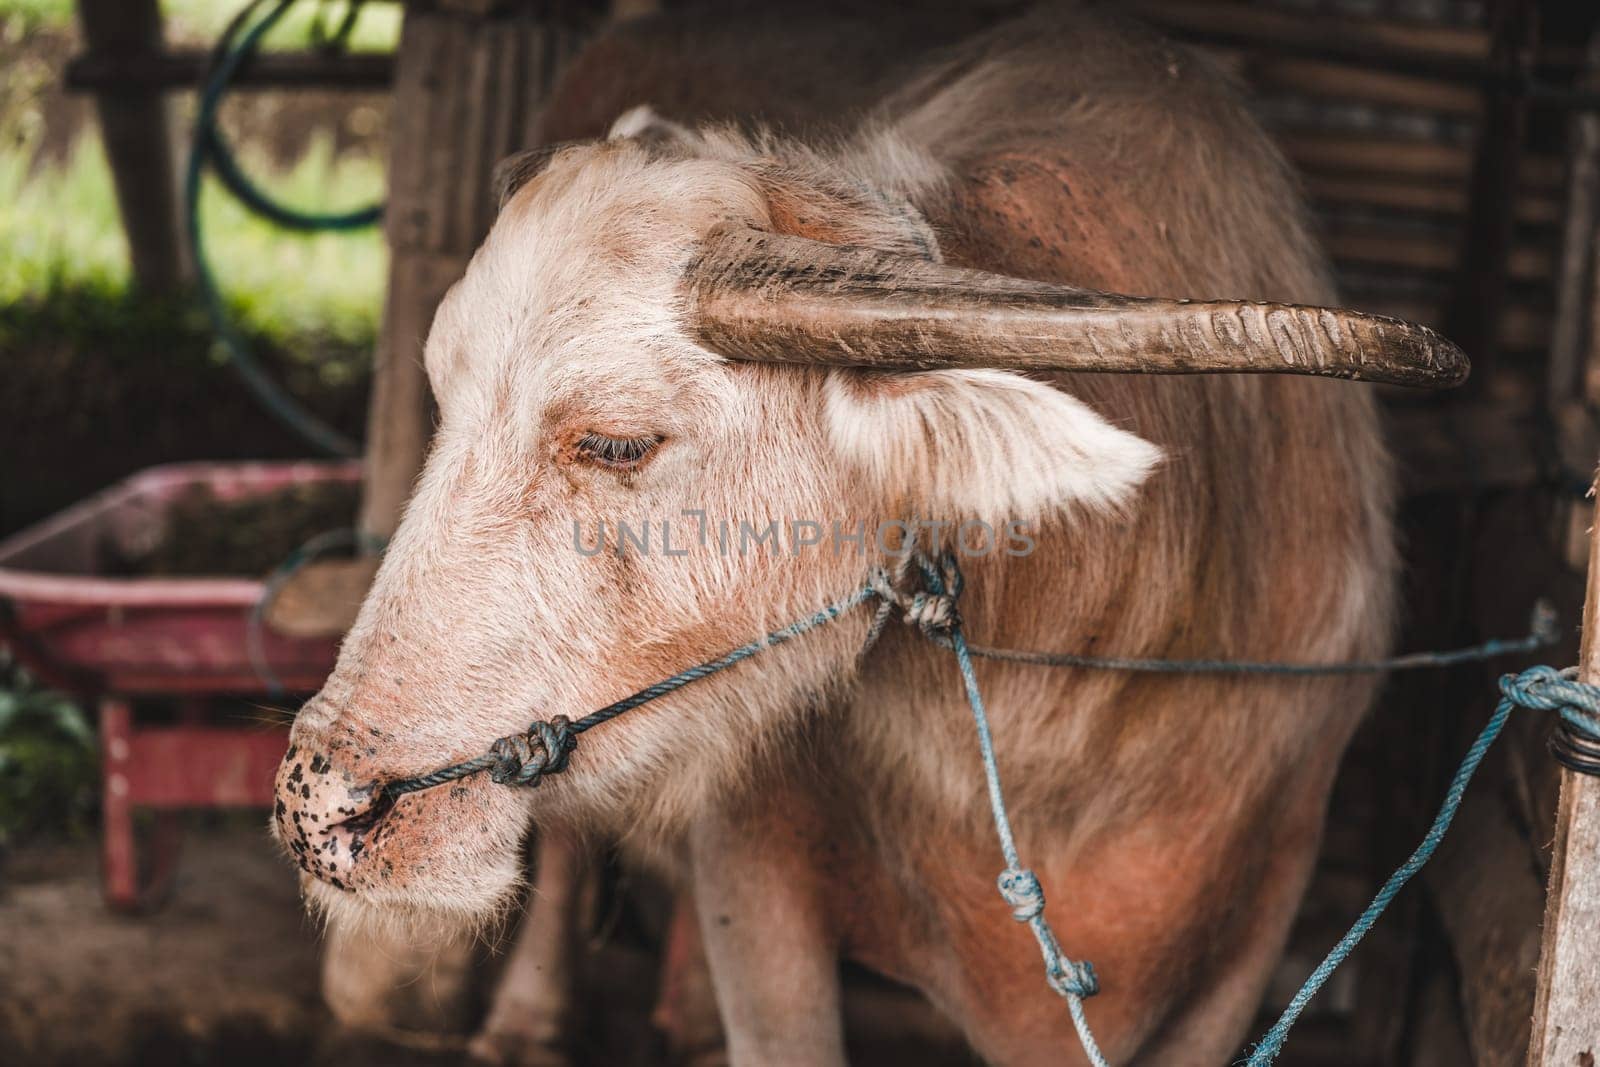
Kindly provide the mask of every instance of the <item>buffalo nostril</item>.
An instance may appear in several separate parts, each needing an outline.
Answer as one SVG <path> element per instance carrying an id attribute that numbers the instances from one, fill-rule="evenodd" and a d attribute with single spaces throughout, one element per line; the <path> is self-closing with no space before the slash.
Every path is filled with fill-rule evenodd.
<path id="1" fill-rule="evenodd" d="M 364 834 L 376 827 L 394 807 L 395 799 L 391 793 L 374 783 L 365 789 L 365 794 L 374 797 L 368 807 L 328 826 L 325 830 L 343 829 L 357 835 Z"/>
<path id="2" fill-rule="evenodd" d="M 299 746 L 288 754 L 280 768 L 274 816 L 278 838 L 303 870 L 339 890 L 355 890 L 372 878 L 369 852 L 388 831 L 387 821 L 396 799 L 380 780 L 352 787 L 349 774 L 331 758 Z"/>

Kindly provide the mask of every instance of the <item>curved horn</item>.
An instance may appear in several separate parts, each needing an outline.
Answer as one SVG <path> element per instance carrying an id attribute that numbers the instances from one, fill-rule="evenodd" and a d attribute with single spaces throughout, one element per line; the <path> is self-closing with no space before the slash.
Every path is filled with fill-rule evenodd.
<path id="1" fill-rule="evenodd" d="M 864 249 L 736 227 L 714 233 L 685 270 L 690 330 L 709 348 L 731 359 L 898 369 L 963 367 L 1139 373 L 1295 373 L 1425 387 L 1451 387 L 1466 379 L 1470 364 L 1457 346 L 1425 327 L 1392 318 L 1339 309 L 1241 301 L 1187 301 L 1126 296 L 1008 277 Z"/>

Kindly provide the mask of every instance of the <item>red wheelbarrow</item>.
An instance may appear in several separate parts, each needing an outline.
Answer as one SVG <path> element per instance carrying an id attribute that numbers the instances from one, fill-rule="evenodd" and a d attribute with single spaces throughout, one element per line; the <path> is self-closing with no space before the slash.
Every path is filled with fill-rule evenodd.
<path id="1" fill-rule="evenodd" d="M 150 468 L 0 543 L 0 641 L 42 681 L 97 702 L 102 763 L 103 884 L 106 900 L 116 910 L 137 910 L 162 896 L 175 869 L 181 810 L 270 806 L 274 771 L 286 745 L 286 725 L 224 726 L 209 721 L 218 698 L 314 693 L 331 669 L 337 653 L 337 639 L 285 637 L 260 626 L 251 650 L 252 617 L 265 591 L 265 580 L 257 576 L 123 577 L 107 573 L 125 546 L 147 546 L 170 535 L 175 503 L 198 491 L 221 503 L 245 501 L 316 483 L 356 483 L 361 475 L 358 463 L 184 463 Z M 181 711 L 173 725 L 141 725 L 134 716 L 134 698 L 175 698 Z M 134 811 L 152 809 L 157 815 L 143 864 L 136 846 Z"/>

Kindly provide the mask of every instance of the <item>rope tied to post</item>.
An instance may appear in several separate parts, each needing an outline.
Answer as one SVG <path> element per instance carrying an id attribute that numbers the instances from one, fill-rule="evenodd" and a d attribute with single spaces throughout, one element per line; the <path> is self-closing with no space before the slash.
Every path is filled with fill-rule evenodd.
<path id="1" fill-rule="evenodd" d="M 1161 673 L 1224 673 L 1285 676 L 1340 675 L 1442 667 L 1535 651 L 1558 642 L 1559 634 L 1553 611 L 1541 601 L 1535 608 L 1526 637 L 1496 639 L 1453 651 L 1412 653 L 1378 660 L 1330 663 L 1148 659 L 1041 652 L 967 645 L 958 601 L 965 583 L 953 553 L 933 560 L 919 552 L 909 552 L 894 576 L 878 568 L 855 593 L 715 659 L 691 667 L 573 722 L 561 716 L 533 722 L 526 730 L 496 740 L 485 754 L 420 776 L 388 782 L 381 789 L 387 800 L 487 771 L 495 784 L 537 786 L 545 776 L 566 770 L 581 733 L 839 618 L 868 601 L 877 602 L 865 647 L 869 651 L 894 612 L 931 642 L 954 653 L 976 730 L 992 818 L 1005 864 L 996 884 L 1015 921 L 1027 924 L 1038 942 L 1049 987 L 1065 999 L 1081 1044 L 1094 1067 L 1109 1067 L 1088 1026 L 1082 1001 L 1100 991 L 1093 964 L 1066 956 L 1044 915 L 1045 893 L 1037 875 L 1020 862 L 1006 807 L 987 714 L 973 666 L 975 658 L 1054 667 Z M 1395 871 L 1355 923 L 1306 981 L 1275 1024 L 1249 1052 L 1249 1067 L 1264 1067 L 1277 1057 L 1294 1022 L 1337 966 L 1345 960 L 1408 880 L 1431 858 L 1460 805 L 1468 783 L 1515 707 L 1557 713 L 1561 727 L 1551 746 L 1564 765 L 1600 775 L 1600 686 L 1576 681 L 1576 671 L 1540 666 L 1500 677 L 1501 702 L 1457 770 L 1438 816 L 1411 857 Z"/>
<path id="2" fill-rule="evenodd" d="M 1504 698 L 1525 709 L 1557 712 L 1565 722 L 1587 736 L 1600 740 L 1600 687 L 1577 681 L 1577 667 L 1560 670 L 1543 665 L 1530 668 L 1518 674 L 1504 674 L 1499 681 L 1499 688 Z"/>
<path id="3" fill-rule="evenodd" d="M 1576 772 L 1600 777 L 1600 687 L 1576 681 L 1577 668 L 1557 669 L 1547 666 L 1536 666 L 1516 675 L 1506 674 L 1499 679 L 1499 688 L 1504 699 L 1522 708 L 1558 713 L 1560 723 L 1549 739 L 1549 748 L 1558 762 Z"/>
<path id="4" fill-rule="evenodd" d="M 1306 980 L 1275 1023 L 1250 1052 L 1246 1067 L 1266 1067 L 1277 1058 L 1295 1021 L 1328 978 L 1347 959 L 1401 889 L 1432 858 L 1459 809 L 1473 775 L 1517 707 L 1559 713 L 1563 723 L 1600 743 L 1600 686 L 1576 681 L 1577 668 L 1560 670 L 1547 666 L 1536 666 L 1515 674 L 1504 674 L 1498 682 L 1502 697 L 1491 717 L 1467 751 L 1448 788 L 1444 802 L 1425 835 L 1410 857 L 1391 875 L 1356 921 Z"/>

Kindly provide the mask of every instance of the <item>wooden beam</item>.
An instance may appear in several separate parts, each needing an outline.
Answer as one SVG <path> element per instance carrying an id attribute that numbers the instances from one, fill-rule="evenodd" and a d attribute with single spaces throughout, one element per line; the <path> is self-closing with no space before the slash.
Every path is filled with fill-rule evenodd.
<path id="1" fill-rule="evenodd" d="M 1342 175 L 1378 175 L 1464 185 L 1473 169 L 1473 153 L 1465 146 L 1366 134 L 1324 133 L 1299 130 L 1277 133 L 1273 138 L 1293 163 L 1310 173 Z M 1519 170 L 1517 191 L 1552 193 L 1564 189 L 1565 175 L 1563 160 L 1549 155 L 1526 155 Z"/>
<path id="2" fill-rule="evenodd" d="M 311 51 L 257 54 L 246 60 L 230 82 L 230 90 L 314 88 L 320 90 L 384 91 L 393 79 L 394 56 L 381 53 L 329 55 Z M 189 91 L 195 89 L 210 66 L 210 53 L 199 49 L 179 49 L 123 55 L 90 50 L 70 60 L 64 72 L 64 85 L 69 91 L 150 92 Z"/>
<path id="3" fill-rule="evenodd" d="M 1569 177 L 1561 249 L 1555 286 L 1555 303 L 1546 376 L 1546 403 L 1551 410 L 1559 410 L 1580 394 L 1592 405 L 1600 401 L 1600 358 L 1596 358 L 1596 342 L 1600 337 L 1600 271 L 1596 262 L 1595 242 L 1600 238 L 1600 114 L 1578 114 L 1569 119 L 1567 153 Z M 1573 570 L 1581 570 L 1588 552 L 1588 507 L 1569 501 L 1561 531 L 1567 561 Z M 1585 67 L 1575 84 L 1582 88 L 1600 88 L 1600 31 L 1591 38 Z"/>
<path id="4" fill-rule="evenodd" d="M 1329 61 L 1285 58 L 1265 53 L 1249 53 L 1241 57 L 1240 70 L 1256 89 L 1291 93 L 1323 100 L 1341 100 L 1463 117 L 1476 117 L 1482 110 L 1482 96 L 1470 87 L 1451 82 L 1378 70 L 1367 70 Z"/>
<path id="5" fill-rule="evenodd" d="M 465 271 L 466 255 L 432 253 L 396 246 L 391 255 L 388 288 L 379 341 L 374 357 L 373 385 L 369 400 L 362 502 L 358 523 L 365 542 L 382 544 L 393 535 L 414 479 L 420 469 L 431 431 L 431 395 L 423 363 L 423 347 L 435 310 L 451 284 Z M 398 205 L 391 192 L 387 214 L 392 219 Z M 396 142 L 392 141 L 392 156 L 401 152 Z"/>
<path id="6" fill-rule="evenodd" d="M 1584 380 L 1586 368 L 1592 374 L 1600 371 L 1600 359 L 1593 358 L 1600 303 L 1600 272 L 1597 268 L 1595 243 L 1600 237 L 1600 115 L 1582 114 L 1574 116 L 1568 124 L 1568 185 L 1561 251 L 1555 288 L 1556 311 L 1553 321 L 1549 365 L 1546 381 L 1549 405 L 1560 406 L 1582 390 L 1591 401 L 1600 399 L 1600 382 Z M 1600 34 L 1596 35 L 1589 48 L 1588 65 L 1578 84 L 1584 87 L 1600 87 Z"/>
<path id="7" fill-rule="evenodd" d="M 1386 419 L 1390 447 L 1395 456 L 1404 492 L 1413 496 L 1445 493 L 1466 494 L 1529 488 L 1540 485 L 1547 473 L 1541 442 L 1528 420 L 1516 416 L 1508 405 L 1483 402 L 1431 406 L 1416 407 L 1396 406 Z"/>
<path id="8" fill-rule="evenodd" d="M 1407 272 L 1441 275 L 1453 274 L 1459 254 L 1447 235 L 1426 233 L 1397 233 L 1392 229 L 1374 225 L 1349 225 L 1328 226 L 1324 244 L 1336 263 L 1352 265 L 1366 264 L 1399 268 Z M 1505 248 L 1501 257 L 1501 268 L 1510 279 L 1548 284 L 1553 272 L 1552 255 L 1546 250 L 1529 244 L 1519 244 Z M 1479 350 L 1470 348 L 1476 361 Z"/>
<path id="9" fill-rule="evenodd" d="M 1600 1062 L 1600 777 L 1580 774 L 1563 768 L 1532 1030 L 1527 1062 L 1532 1067 L 1570 1067 Z M 1600 684 L 1600 536 L 1591 536 L 1579 677 L 1585 684 Z M 1596 526 L 1600 528 L 1600 511 L 1596 512 Z"/>
<path id="10" fill-rule="evenodd" d="M 1125 0 L 1125 6 L 1147 21 L 1182 39 L 1225 46 L 1261 48 L 1275 55 L 1330 60 L 1393 72 L 1472 82 L 1495 78 L 1497 70 L 1489 61 L 1489 37 L 1482 30 L 1294 10 L 1282 10 L 1235 0 Z"/>
<path id="11" fill-rule="evenodd" d="M 181 237 L 176 173 L 173 163 L 165 99 L 157 92 L 122 89 L 97 93 L 96 104 L 104 147 L 112 174 L 121 218 L 129 246 L 135 283 L 147 293 L 173 293 L 185 287 L 193 278 L 193 267 Z M 78 0 L 79 19 L 90 54 L 127 61 L 158 53 L 161 47 L 161 19 L 157 0 Z"/>
<path id="12" fill-rule="evenodd" d="M 1459 217 L 1466 213 L 1468 198 L 1465 184 L 1405 175 L 1392 176 L 1327 173 L 1305 173 L 1302 180 L 1308 196 L 1319 208 L 1332 209 L 1351 207 Z M 1562 205 L 1555 191 L 1520 191 L 1513 208 L 1518 223 L 1548 226 L 1558 225 L 1563 219 Z"/>

